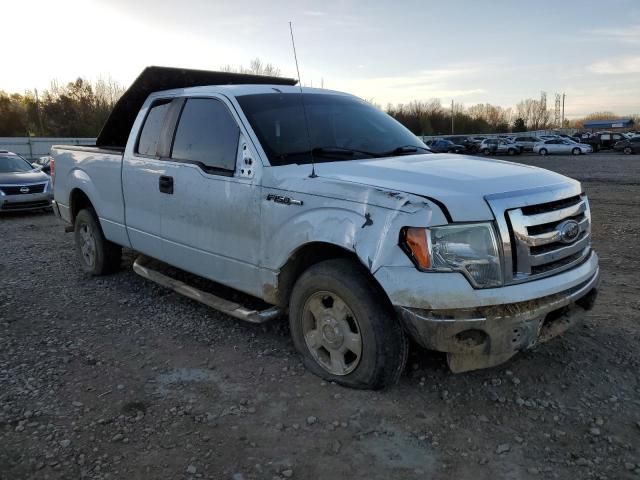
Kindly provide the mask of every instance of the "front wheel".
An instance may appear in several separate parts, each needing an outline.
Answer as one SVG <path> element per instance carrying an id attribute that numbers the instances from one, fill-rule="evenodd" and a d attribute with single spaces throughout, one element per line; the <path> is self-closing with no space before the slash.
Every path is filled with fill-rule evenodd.
<path id="1" fill-rule="evenodd" d="M 573 148 L 572 153 L 573 155 L 577 155 L 576 156 L 581 154 L 581 152 L 580 148 L 576 147 L 577 148 Z"/>
<path id="2" fill-rule="evenodd" d="M 120 265 L 122 250 L 120 246 L 109 241 L 105 238 L 96 215 L 93 209 L 83 209 L 76 216 L 74 227 L 74 233 L 76 250 L 82 269 L 86 272 L 92 275 L 97 276 L 103 275 L 117 271 Z"/>
<path id="3" fill-rule="evenodd" d="M 352 388 L 379 389 L 396 383 L 404 369 L 408 353 L 408 339 L 384 294 L 358 263 L 344 259 L 335 259 L 322 262 L 312 266 L 297 280 L 291 295 L 289 317 L 292 339 L 306 366 L 310 371 L 323 378 Z"/>
<path id="4" fill-rule="evenodd" d="M 541 148 L 543 149 L 540 149 L 538 153 L 542 156 L 546 156 L 548 153 L 547 149 Z"/>
<path id="5" fill-rule="evenodd" d="M 515 149 L 511 148 L 508 149 L 508 154 L 509 156 L 513 156 L 517 153 Z"/>
<path id="6" fill-rule="evenodd" d="M 482 152 L 483 154 L 489 156 L 491 152 L 490 149 L 485 148 L 485 149 L 482 150 Z"/>
<path id="7" fill-rule="evenodd" d="M 628 155 L 632 154 L 632 148 L 630 147 L 626 147 L 623 149 L 623 153 L 626 155 Z"/>

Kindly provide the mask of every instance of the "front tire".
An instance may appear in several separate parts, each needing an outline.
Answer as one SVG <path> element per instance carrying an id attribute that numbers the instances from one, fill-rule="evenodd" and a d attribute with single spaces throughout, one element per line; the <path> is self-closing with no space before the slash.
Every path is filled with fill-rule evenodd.
<path id="1" fill-rule="evenodd" d="M 581 152 L 580 148 L 576 147 L 577 148 L 573 148 L 572 153 L 572 154 L 577 156 L 581 154 Z"/>
<path id="2" fill-rule="evenodd" d="M 103 275 L 117 271 L 120 266 L 122 250 L 120 246 L 109 241 L 105 238 L 96 215 L 93 209 L 83 209 L 76 216 L 74 227 L 74 235 L 77 254 L 82 268 L 85 272 L 95 276 Z"/>
<path id="3" fill-rule="evenodd" d="M 630 147 L 626 147 L 623 149 L 623 153 L 626 155 L 628 155 L 632 154 L 632 148 Z"/>
<path id="4" fill-rule="evenodd" d="M 513 156 L 517 153 L 515 149 L 511 148 L 509 149 L 508 150 L 508 154 L 509 156 Z"/>
<path id="5" fill-rule="evenodd" d="M 482 150 L 482 153 L 487 156 L 490 155 L 491 152 L 490 149 L 485 148 L 485 149 Z"/>
<path id="6" fill-rule="evenodd" d="M 322 378 L 348 387 L 364 389 L 380 389 L 396 383 L 404 370 L 408 353 L 408 339 L 384 294 L 358 263 L 344 259 L 333 259 L 316 264 L 303 273 L 294 286 L 290 301 L 289 318 L 293 342 L 308 369 Z"/>

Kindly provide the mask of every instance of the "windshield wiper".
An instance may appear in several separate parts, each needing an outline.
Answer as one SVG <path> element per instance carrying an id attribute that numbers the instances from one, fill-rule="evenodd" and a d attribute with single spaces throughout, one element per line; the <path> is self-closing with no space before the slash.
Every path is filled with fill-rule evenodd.
<path id="1" fill-rule="evenodd" d="M 357 154 L 364 155 L 371 157 L 378 157 L 382 155 L 372 152 L 344 147 L 332 146 L 326 147 L 316 147 L 310 150 L 293 152 L 289 152 L 278 155 L 278 158 L 283 159 L 296 156 L 306 155 L 310 155 L 324 158 L 337 157 L 351 157 Z"/>
<path id="2" fill-rule="evenodd" d="M 423 150 L 428 153 L 431 153 L 431 150 L 426 147 L 415 145 L 405 145 L 403 146 L 399 146 L 392 150 L 379 154 L 381 156 L 401 155 L 404 154 L 416 153 L 419 149 Z"/>
<path id="3" fill-rule="evenodd" d="M 419 149 L 423 150 L 427 153 L 431 153 L 431 150 L 425 147 L 414 145 L 405 145 L 386 152 L 373 152 L 345 147 L 335 146 L 315 147 L 310 150 L 283 153 L 277 156 L 281 161 L 291 157 L 304 156 L 312 156 L 320 158 L 336 158 L 353 157 L 357 155 L 364 155 L 371 158 L 379 158 L 397 155 L 415 153 Z"/>
<path id="4" fill-rule="evenodd" d="M 380 156 L 379 154 L 372 152 L 344 147 L 331 146 L 329 147 L 317 147 L 312 150 L 312 154 L 320 156 L 330 155 L 343 156 L 352 156 L 355 154 L 361 154 L 366 155 L 372 157 L 376 157 Z"/>

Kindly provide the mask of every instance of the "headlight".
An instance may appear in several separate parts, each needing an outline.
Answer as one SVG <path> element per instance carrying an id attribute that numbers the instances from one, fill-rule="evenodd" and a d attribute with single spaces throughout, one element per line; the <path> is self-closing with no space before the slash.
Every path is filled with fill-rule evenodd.
<path id="1" fill-rule="evenodd" d="M 450 225 L 439 227 L 433 227 L 428 229 L 410 227 L 404 228 L 401 237 L 401 246 L 410 257 L 419 269 L 427 271 L 460 271 L 467 277 L 474 286 L 482 288 L 502 286 L 502 268 L 496 235 L 492 223 L 477 223 L 473 224 Z"/>

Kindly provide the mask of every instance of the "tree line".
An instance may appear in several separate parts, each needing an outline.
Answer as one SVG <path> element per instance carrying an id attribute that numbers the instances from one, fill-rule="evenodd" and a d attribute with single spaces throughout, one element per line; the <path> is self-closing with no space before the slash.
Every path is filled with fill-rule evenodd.
<path id="1" fill-rule="evenodd" d="M 10 94 L 0 91 L 0 136 L 77 137 L 96 137 L 115 104 L 125 90 L 121 85 L 111 80 L 100 80 L 93 82 L 80 78 L 63 86 L 53 81 L 50 88 L 40 92 L 36 90 L 28 91 L 24 94 Z"/>
<path id="2" fill-rule="evenodd" d="M 10 94 L 0 91 L 0 136 L 85 137 L 96 137 L 117 101 L 126 89 L 113 80 L 100 80 L 93 82 L 81 78 L 63 85 L 53 82 L 49 88 L 39 93 L 35 90 L 20 94 L 16 93 Z M 554 128 L 552 111 L 547 105 L 546 96 L 543 92 L 540 99 L 524 99 L 511 109 L 486 103 L 467 106 L 456 104 L 444 106 L 438 98 L 425 101 L 413 101 L 405 104 L 387 105 L 385 111 L 417 135 L 443 135 L 452 133 L 452 119 L 454 133 L 474 133 L 481 134 L 518 132 Z M 281 76 L 280 69 L 257 58 L 247 67 L 222 66 L 221 71 Z M 565 127 L 581 128 L 583 121 L 594 118 L 611 119 L 619 117 L 610 112 L 595 112 L 582 119 L 565 122 Z M 640 117 L 635 115 L 636 122 L 640 122 Z"/>
<path id="3" fill-rule="evenodd" d="M 115 81 L 102 79 L 92 82 L 83 78 L 79 78 L 62 86 L 54 81 L 49 88 L 41 92 L 34 90 L 20 94 L 16 93 L 10 94 L 0 90 L 0 137 L 27 136 L 50 137 L 96 137 L 116 103 L 126 89 Z M 247 67 L 226 65 L 221 67 L 220 71 L 273 76 L 281 76 L 280 69 L 255 57 Z"/>

